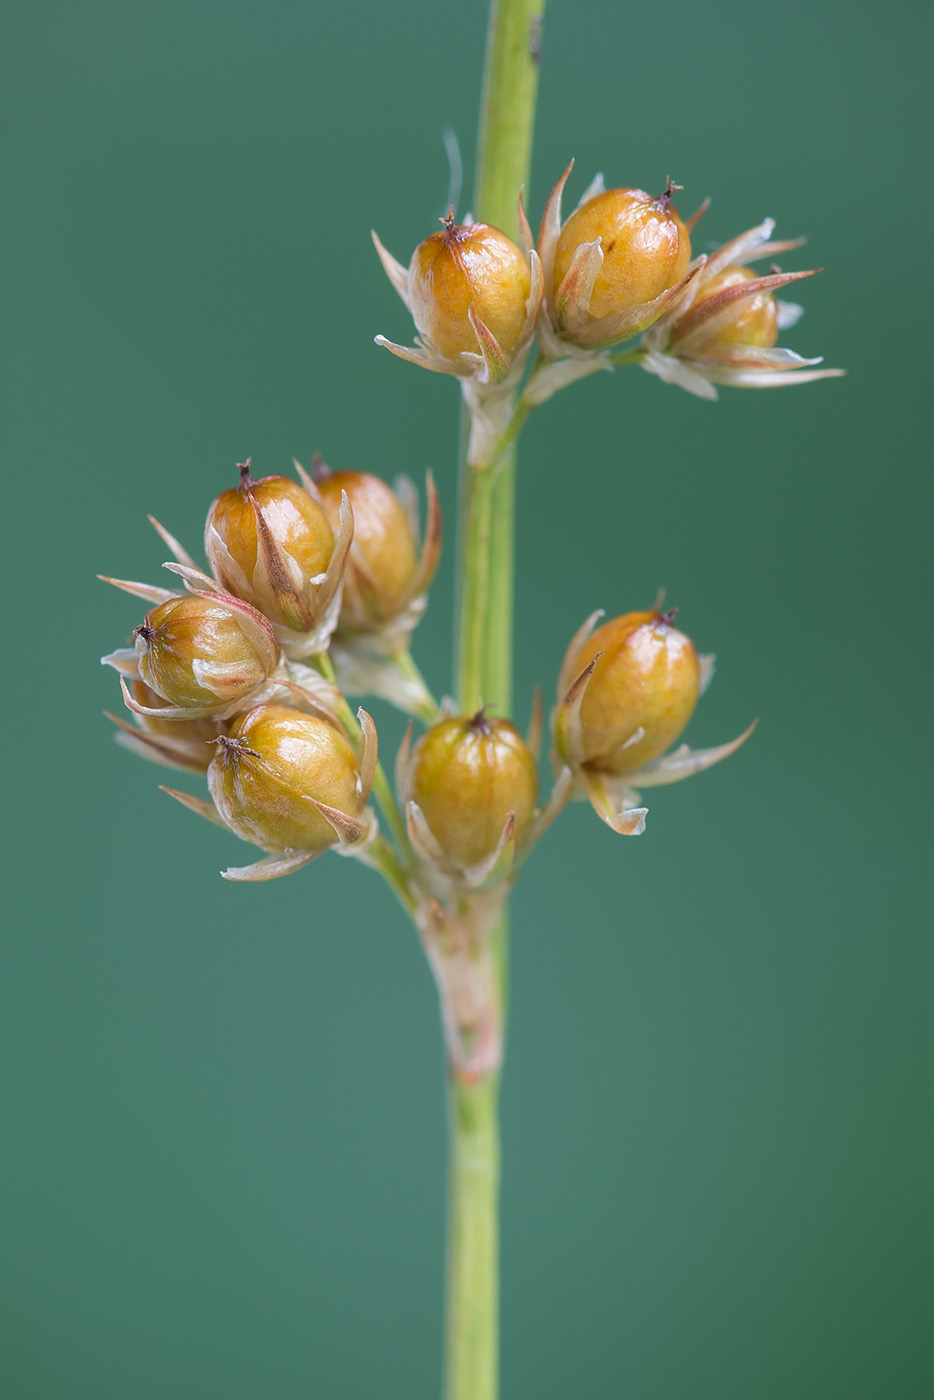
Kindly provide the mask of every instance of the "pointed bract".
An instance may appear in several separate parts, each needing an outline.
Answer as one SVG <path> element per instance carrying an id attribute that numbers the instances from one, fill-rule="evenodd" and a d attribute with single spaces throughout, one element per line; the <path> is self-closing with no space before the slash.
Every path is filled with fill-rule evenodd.
<path id="1" fill-rule="evenodd" d="M 842 369 L 814 369 L 821 358 L 806 359 L 774 344 L 780 331 L 796 324 L 802 308 L 776 300 L 774 293 L 787 284 L 813 276 L 818 269 L 786 273 L 776 271 L 757 277 L 745 269 L 749 263 L 800 247 L 804 239 L 773 241 L 774 220 L 768 219 L 728 242 L 710 256 L 663 314 L 646 332 L 643 343 L 642 368 L 702 399 L 717 400 L 716 385 L 753 388 L 772 388 L 840 376 Z"/>

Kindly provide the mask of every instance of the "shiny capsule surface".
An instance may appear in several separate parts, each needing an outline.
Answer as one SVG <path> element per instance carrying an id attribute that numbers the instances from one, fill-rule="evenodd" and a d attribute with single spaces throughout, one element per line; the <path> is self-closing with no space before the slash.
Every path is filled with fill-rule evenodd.
<path id="1" fill-rule="evenodd" d="M 447 857 L 468 869 L 494 853 L 510 811 L 516 812 L 516 843 L 520 847 L 530 826 L 537 795 L 538 778 L 533 756 L 516 728 L 507 720 L 487 717 L 482 712 L 471 718 L 449 718 L 428 729 L 414 748 L 410 762 L 409 795 L 421 808 L 432 833 Z"/>
<path id="2" fill-rule="evenodd" d="M 408 276 L 408 290 L 412 314 L 418 331 L 444 355 L 453 360 L 462 352 L 478 353 L 478 340 L 467 314 L 471 306 L 507 354 L 516 348 L 526 322 L 526 302 L 530 293 L 529 261 L 507 235 L 495 227 L 480 222 L 459 226 L 450 219 L 442 230 L 422 242 L 412 256 Z"/>
<path id="3" fill-rule="evenodd" d="M 555 257 L 554 289 L 556 293 L 568 271 L 577 246 L 600 239 L 604 261 L 594 283 L 590 308 L 591 318 L 600 318 L 651 301 L 684 277 L 691 259 L 690 235 L 667 196 L 656 198 L 639 189 L 624 188 L 605 191 L 582 204 L 565 222 L 558 239 Z"/>
<path id="4" fill-rule="evenodd" d="M 193 595 L 170 599 L 152 608 L 135 634 L 139 672 L 142 681 L 170 705 L 196 708 L 214 705 L 218 710 L 233 701 L 246 696 L 272 674 L 279 660 L 279 649 L 273 631 L 264 617 L 244 602 L 215 595 Z"/>
<path id="5" fill-rule="evenodd" d="M 620 773 L 636 768 L 664 753 L 682 733 L 694 709 L 699 693 L 699 660 L 692 641 L 665 617 L 655 612 L 631 612 L 601 625 L 578 651 L 573 670 L 577 675 L 599 654 L 579 711 L 584 761 L 597 770 Z M 641 728 L 643 735 L 629 743 Z"/>
<path id="6" fill-rule="evenodd" d="M 205 534 L 205 550 L 215 577 L 226 590 L 246 600 L 265 614 L 272 622 L 299 631 L 310 630 L 312 623 L 303 596 L 307 581 L 325 572 L 334 550 L 334 533 L 322 508 L 299 484 L 286 477 L 273 474 L 255 481 L 243 468 L 241 484 L 218 495 L 209 510 Z"/>
<path id="7" fill-rule="evenodd" d="M 393 490 L 377 476 L 365 472 L 340 471 L 321 476 L 318 481 L 324 508 L 333 529 L 338 529 L 338 516 L 342 490 L 347 493 L 354 514 L 354 537 L 344 578 L 341 625 L 351 630 L 367 630 L 393 617 L 404 600 L 415 573 L 418 558 L 415 540 L 404 508 Z"/>
<path id="8" fill-rule="evenodd" d="M 208 771 L 208 784 L 214 803 L 226 823 L 242 838 L 268 850 L 324 850 L 338 840 L 334 829 L 313 804 L 317 801 L 350 815 L 357 815 L 361 806 L 355 753 L 342 731 L 326 720 L 279 705 L 259 705 L 238 718 L 231 726 L 229 738 L 221 741 Z"/>

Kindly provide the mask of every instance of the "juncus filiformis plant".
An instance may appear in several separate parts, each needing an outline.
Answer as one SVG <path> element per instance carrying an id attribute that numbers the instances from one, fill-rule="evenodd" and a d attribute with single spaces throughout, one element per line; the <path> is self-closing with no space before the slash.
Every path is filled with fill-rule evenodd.
<path id="1" fill-rule="evenodd" d="M 534 240 L 519 188 L 527 177 L 539 15 L 526 0 L 498 0 L 491 42 L 475 216 L 449 213 L 402 264 L 372 235 L 383 267 L 414 323 L 414 344 L 376 341 L 402 359 L 453 378 L 460 386 L 467 427 L 462 465 L 454 698 L 439 706 L 410 653 L 441 555 L 441 515 L 432 475 L 427 474 L 422 528 L 417 490 L 406 476 L 388 482 L 371 464 L 255 477 L 247 460 L 207 508 L 203 566 L 157 521 L 173 587 L 109 579 L 148 604 L 131 642 L 103 659 L 119 672 L 128 719 L 115 717 L 119 742 L 148 759 L 206 778 L 208 797 L 166 789 L 181 803 L 259 849 L 259 859 L 223 872 L 232 881 L 261 881 L 288 875 L 329 851 L 355 856 L 386 879 L 418 931 L 438 986 L 450 1077 L 453 1156 L 446 1400 L 496 1400 L 496 1087 L 502 1059 L 506 902 L 528 856 L 570 799 L 588 799 L 600 820 L 618 834 L 641 834 L 647 816 L 639 792 L 695 774 L 733 753 L 751 731 L 717 748 L 693 750 L 679 743 L 714 669 L 661 605 L 611 618 L 594 613 L 568 644 L 551 718 L 552 781 L 541 798 L 538 758 L 544 718 L 537 699 L 525 738 L 510 717 L 514 445 L 530 412 L 582 376 L 635 364 L 701 398 L 716 398 L 717 386 L 778 387 L 836 375 L 777 343 L 802 312 L 782 294 L 811 271 L 783 271 L 775 261 L 801 241 L 774 242 L 770 219 L 708 254 L 691 245 L 698 213 L 683 218 L 670 179 L 650 190 L 595 179 L 569 214 L 565 207 L 570 165 L 552 187 Z M 375 725 L 367 712 L 350 708 L 346 695 L 375 695 L 427 726 L 419 736 L 411 724 L 397 756 L 395 792 L 378 761 Z M 581 424 L 577 474 L 589 501 L 600 488 Z M 404 430 L 386 433 L 378 465 L 410 463 Z M 578 527 L 612 538 L 619 524 L 591 509 Z M 575 529 L 574 505 L 561 498 L 565 529 Z M 427 229 L 418 215 L 412 238 Z"/>

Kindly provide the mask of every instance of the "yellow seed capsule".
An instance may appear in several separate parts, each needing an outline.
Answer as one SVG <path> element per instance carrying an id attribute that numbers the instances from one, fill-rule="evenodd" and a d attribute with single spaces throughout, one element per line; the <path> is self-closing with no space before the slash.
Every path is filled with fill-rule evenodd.
<path id="1" fill-rule="evenodd" d="M 302 632 L 310 631 L 316 621 L 307 602 L 307 582 L 326 571 L 334 550 L 334 534 L 322 509 L 307 491 L 288 478 L 274 474 L 254 482 L 247 463 L 242 466 L 240 486 L 220 493 L 209 509 L 205 535 L 205 550 L 214 574 L 223 588 L 252 604 L 274 623 Z"/>
<path id="2" fill-rule="evenodd" d="M 317 852 L 337 843 L 338 834 L 315 803 L 320 803 L 355 818 L 362 806 L 356 755 L 341 730 L 324 719 L 279 705 L 259 705 L 235 720 L 229 737 L 222 738 L 208 772 L 208 786 L 216 807 L 226 824 L 242 838 L 272 852 L 288 849 Z"/>
<path id="3" fill-rule="evenodd" d="M 507 355 L 516 348 L 526 324 L 526 302 L 530 294 L 530 272 L 528 260 L 508 236 L 495 227 L 481 223 L 457 226 L 451 213 L 442 230 L 423 241 L 413 253 L 408 273 L 408 294 L 413 318 L 420 334 L 450 360 L 465 352 L 478 353 L 478 338 L 467 314 L 471 306 Z"/>
<path id="4" fill-rule="evenodd" d="M 759 291 L 754 297 L 734 302 L 716 317 L 717 322 L 707 335 L 697 333 L 691 338 L 691 356 L 703 356 L 705 350 L 723 346 L 750 346 L 758 348 L 772 348 L 777 342 L 779 332 L 776 300 L 770 291 Z M 717 275 L 703 282 L 693 304 L 693 309 L 725 290 L 755 280 L 756 274 L 747 268 L 739 266 L 730 266 Z"/>
<path id="5" fill-rule="evenodd" d="M 671 202 L 670 192 L 656 198 L 639 189 L 624 188 L 606 191 L 591 198 L 569 217 L 559 234 L 555 256 L 554 293 L 559 289 L 579 245 L 600 240 L 604 260 L 594 282 L 590 308 L 591 318 L 598 319 L 653 300 L 685 276 L 691 259 L 690 235 Z"/>
<path id="6" fill-rule="evenodd" d="M 579 715 L 583 749 L 582 762 L 595 769 L 619 774 L 638 767 L 664 753 L 683 731 L 694 709 L 699 694 L 699 661 L 692 641 L 672 625 L 671 614 L 661 615 L 655 612 L 632 612 L 605 623 L 588 638 L 578 653 L 573 668 L 577 675 L 600 653 L 585 691 Z"/>
<path id="7" fill-rule="evenodd" d="M 354 515 L 354 537 L 344 577 L 341 625 L 353 631 L 367 631 L 394 617 L 407 596 L 418 562 L 416 544 L 407 515 L 398 497 L 384 481 L 370 473 L 344 471 L 319 475 L 318 484 L 326 514 L 335 532 L 339 527 L 339 512 L 342 490 L 347 493 Z"/>
<path id="8" fill-rule="evenodd" d="M 487 717 L 481 712 L 471 718 L 450 718 L 435 725 L 423 735 L 413 750 L 409 772 L 409 796 L 420 806 L 431 832 L 447 857 L 468 869 L 495 853 L 510 811 L 516 814 L 516 845 L 521 847 L 531 822 L 537 794 L 538 778 L 533 756 L 516 728 L 506 720 Z"/>
<path id="9" fill-rule="evenodd" d="M 247 696 L 271 677 L 279 662 L 279 647 L 271 626 L 259 612 L 235 597 L 201 594 L 170 599 L 152 608 L 134 634 L 140 679 L 170 705 L 217 712 L 232 702 Z"/>

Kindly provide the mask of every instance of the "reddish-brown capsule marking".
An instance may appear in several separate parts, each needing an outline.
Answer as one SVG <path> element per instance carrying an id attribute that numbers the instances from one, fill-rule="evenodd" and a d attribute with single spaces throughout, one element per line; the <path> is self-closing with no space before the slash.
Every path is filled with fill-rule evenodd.
<path id="1" fill-rule="evenodd" d="M 354 515 L 354 537 L 344 578 L 341 625 L 351 630 L 366 631 L 394 617 L 406 597 L 417 567 L 417 549 L 407 515 L 398 497 L 384 481 L 370 473 L 343 471 L 319 475 L 318 481 L 325 512 L 334 530 L 339 528 L 339 512 L 342 490 L 347 493 Z"/>
<path id="2" fill-rule="evenodd" d="M 259 705 L 235 720 L 228 738 L 222 738 L 208 771 L 208 784 L 214 803 L 226 823 L 242 838 L 270 851 L 290 849 L 308 851 L 323 850 L 337 842 L 337 832 L 314 804 L 318 802 L 355 817 L 361 808 L 356 755 L 341 730 L 326 720 L 278 705 Z"/>
<path id="3" fill-rule="evenodd" d="M 254 482 L 247 463 L 241 470 L 241 485 L 220 494 L 209 509 L 205 535 L 205 550 L 215 577 L 226 590 L 254 605 L 274 623 L 299 631 L 309 631 L 315 620 L 309 614 L 304 595 L 307 581 L 325 572 L 334 551 L 334 535 L 322 508 L 300 485 L 286 477 L 273 474 Z"/>
<path id="4" fill-rule="evenodd" d="M 478 339 L 467 313 L 472 307 L 507 355 L 515 349 L 525 326 L 527 300 L 531 291 L 529 262 L 518 247 L 500 229 L 481 223 L 456 226 L 452 214 L 441 231 L 424 240 L 413 253 L 408 272 L 408 292 L 412 314 L 418 331 L 445 356 L 454 360 L 462 352 L 478 353 Z"/>
<path id="5" fill-rule="evenodd" d="M 537 795 L 538 778 L 533 756 L 514 725 L 503 719 L 489 718 L 483 712 L 471 718 L 459 717 L 441 721 L 424 734 L 413 749 L 410 768 L 409 795 L 422 810 L 432 833 L 447 857 L 467 869 L 490 857 L 498 846 L 509 812 L 515 812 L 517 846 L 521 846 L 530 826 Z"/>
<path id="6" fill-rule="evenodd" d="M 580 719 L 584 761 L 593 768 L 621 774 L 662 755 L 681 734 L 693 711 L 699 694 L 699 666 L 697 653 L 690 639 L 671 624 L 670 616 L 651 612 L 631 612 L 603 624 L 585 641 L 574 662 L 574 674 L 581 672 L 600 652 L 582 700 Z M 629 744 L 641 728 L 643 736 Z"/>
<path id="7" fill-rule="evenodd" d="M 213 708 L 219 711 L 232 702 L 247 696 L 273 674 L 279 661 L 279 647 L 269 623 L 258 611 L 236 598 L 216 595 L 193 595 L 170 599 L 150 610 L 143 625 L 136 629 L 136 646 L 140 676 L 167 704 L 198 709 Z"/>
<path id="8" fill-rule="evenodd" d="M 667 194 L 654 198 L 640 189 L 623 188 L 606 191 L 588 200 L 569 217 L 559 235 L 555 257 L 554 289 L 555 294 L 569 269 L 576 249 L 582 244 L 600 240 L 604 261 L 594 283 L 589 312 L 595 320 L 653 300 L 684 277 L 691 259 L 690 236 Z"/>

